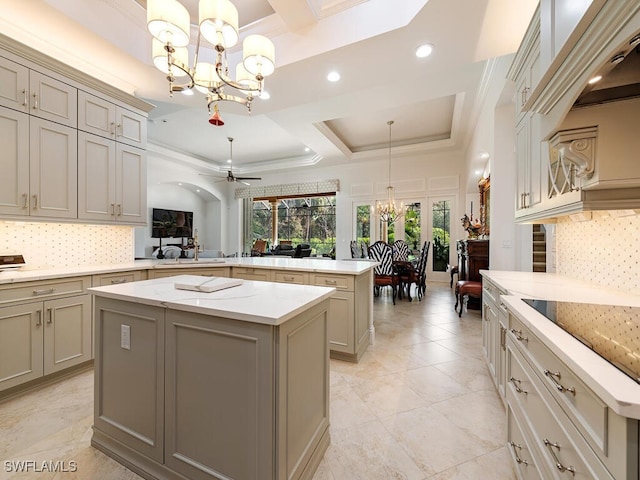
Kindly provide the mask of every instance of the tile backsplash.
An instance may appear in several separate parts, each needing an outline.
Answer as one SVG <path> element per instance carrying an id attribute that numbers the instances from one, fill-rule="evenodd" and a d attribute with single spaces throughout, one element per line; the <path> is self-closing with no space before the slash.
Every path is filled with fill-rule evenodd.
<path id="1" fill-rule="evenodd" d="M 48 268 L 127 263 L 134 260 L 133 227 L 127 226 L 73 224 L 55 223 L 17 222 L 0 221 L 0 254 L 22 254 L 29 267 Z"/>
<path id="2" fill-rule="evenodd" d="M 615 218 L 604 212 L 592 212 L 592 220 L 575 222 L 568 218 L 559 218 L 556 227 L 556 273 L 637 294 L 640 283 L 640 215 Z"/>

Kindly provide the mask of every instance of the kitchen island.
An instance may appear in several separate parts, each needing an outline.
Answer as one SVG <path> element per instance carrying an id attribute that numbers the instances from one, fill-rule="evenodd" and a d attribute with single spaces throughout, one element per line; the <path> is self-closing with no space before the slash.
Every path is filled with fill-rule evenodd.
<path id="1" fill-rule="evenodd" d="M 95 396 L 93 445 L 145 478 L 178 479 L 306 479 L 312 477 L 329 443 L 329 395 L 328 307 L 334 288 L 242 280 L 241 285 L 209 293 L 175 289 L 175 283 L 198 285 L 208 281 L 208 277 L 183 275 L 89 289 L 95 297 Z"/>

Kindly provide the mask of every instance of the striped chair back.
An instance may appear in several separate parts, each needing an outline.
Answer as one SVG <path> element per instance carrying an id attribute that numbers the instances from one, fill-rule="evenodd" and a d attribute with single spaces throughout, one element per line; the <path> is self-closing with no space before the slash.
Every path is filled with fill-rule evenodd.
<path id="1" fill-rule="evenodd" d="M 369 252 L 368 254 L 369 248 L 369 247 L 365 242 L 361 242 L 362 252 L 362 258 L 369 258 Z"/>
<path id="2" fill-rule="evenodd" d="M 357 241 L 352 240 L 350 243 L 351 258 L 362 258 L 362 252 L 359 245 Z"/>
<path id="3" fill-rule="evenodd" d="M 393 266 L 392 247 L 388 244 L 382 241 L 378 241 L 369 247 L 369 257 L 380 263 L 374 269 L 374 275 L 393 275 Z"/>
<path id="4" fill-rule="evenodd" d="M 393 261 L 408 261 L 409 252 L 409 248 L 407 243 L 403 240 L 396 240 L 393 245 Z"/>
<path id="5" fill-rule="evenodd" d="M 421 278 L 425 275 L 427 262 L 428 258 L 428 253 L 430 246 L 430 241 L 428 242 L 424 242 L 423 249 L 422 249 L 417 268 L 417 272 L 419 277 Z"/>

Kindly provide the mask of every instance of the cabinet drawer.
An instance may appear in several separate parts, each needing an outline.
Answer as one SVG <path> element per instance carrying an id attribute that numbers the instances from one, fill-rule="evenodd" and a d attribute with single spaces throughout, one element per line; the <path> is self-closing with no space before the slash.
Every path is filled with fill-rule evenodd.
<path id="1" fill-rule="evenodd" d="M 102 286 L 106 286 L 132 282 L 141 280 L 142 278 L 141 271 L 133 271 L 131 272 L 123 272 L 108 274 L 94 275 L 92 278 L 92 285 L 95 287 Z"/>
<path id="2" fill-rule="evenodd" d="M 510 316 L 509 334 L 525 354 L 525 357 L 550 393 L 588 441 L 594 450 L 599 451 L 604 455 L 608 455 L 607 439 L 608 435 L 608 407 L 557 357 L 516 317 Z"/>
<path id="3" fill-rule="evenodd" d="M 232 272 L 234 278 L 239 278 L 247 280 L 268 281 L 272 281 L 272 271 L 267 269 L 258 268 L 250 267 L 233 267 Z"/>
<path id="4" fill-rule="evenodd" d="M 85 293 L 87 288 L 91 286 L 91 277 L 86 276 L 84 277 L 74 277 L 65 279 L 29 282 L 0 286 L 0 305 L 14 303 L 22 302 L 26 300 L 43 299 L 55 298 L 72 294 L 76 294 Z"/>
<path id="5" fill-rule="evenodd" d="M 282 283 L 287 283 L 307 285 L 309 284 L 309 274 L 305 272 L 292 272 L 274 271 L 274 281 Z"/>
<path id="6" fill-rule="evenodd" d="M 534 455 L 529 446 L 529 442 L 527 441 L 522 428 L 512 409 L 507 406 L 507 447 L 514 466 L 517 473 L 517 477 L 522 480 L 544 480 L 534 460 Z"/>
<path id="7" fill-rule="evenodd" d="M 567 478 L 609 480 L 614 479 L 586 442 L 555 401 L 536 374 L 525 360 L 520 361 L 518 349 L 512 344 L 513 339 L 509 336 L 507 352 L 509 386 L 507 388 L 507 399 L 509 407 L 529 420 L 528 424 L 531 430 L 532 447 L 541 453 L 541 468 L 548 471 L 544 478 L 561 480 Z"/>
<path id="8" fill-rule="evenodd" d="M 488 298 L 494 305 L 498 305 L 500 292 L 498 288 L 485 278 L 484 277 L 482 282 L 483 290 L 483 298 L 489 297 Z"/>
<path id="9" fill-rule="evenodd" d="M 148 277 L 151 279 L 168 277 L 180 275 L 193 275 L 213 277 L 230 277 L 230 267 L 223 267 L 209 268 L 203 267 L 193 268 L 173 267 L 171 268 L 152 269 L 148 271 Z"/>
<path id="10" fill-rule="evenodd" d="M 313 285 L 334 287 L 338 290 L 354 291 L 354 281 L 353 276 L 340 275 L 320 274 L 313 274 L 312 277 L 311 282 Z"/>

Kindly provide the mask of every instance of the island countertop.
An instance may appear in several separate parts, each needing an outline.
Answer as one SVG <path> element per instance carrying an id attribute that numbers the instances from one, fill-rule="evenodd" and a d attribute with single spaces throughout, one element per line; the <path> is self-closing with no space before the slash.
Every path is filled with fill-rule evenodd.
<path id="1" fill-rule="evenodd" d="M 330 297 L 336 290 L 331 287 L 311 286 L 243 280 L 240 285 L 210 293 L 175 289 L 175 283 L 199 284 L 212 278 L 193 275 L 180 275 L 176 276 L 101 287 L 90 288 L 89 291 L 98 296 L 137 303 L 245 321 L 262 324 L 279 325 L 312 306 Z"/>

